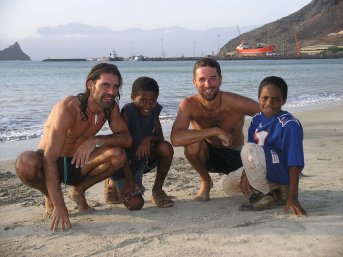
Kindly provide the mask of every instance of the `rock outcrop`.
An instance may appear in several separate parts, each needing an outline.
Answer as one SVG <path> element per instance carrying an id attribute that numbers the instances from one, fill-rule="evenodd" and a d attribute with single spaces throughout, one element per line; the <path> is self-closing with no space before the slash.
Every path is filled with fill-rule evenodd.
<path id="1" fill-rule="evenodd" d="M 233 51 L 243 41 L 248 44 L 255 45 L 258 43 L 268 43 L 275 46 L 275 52 L 287 55 L 296 53 L 297 47 L 304 47 L 312 45 L 342 45 L 343 39 L 343 0 L 314 0 L 298 11 L 286 17 L 281 18 L 275 21 L 243 34 L 238 37 L 233 39 L 224 45 L 224 47 L 220 49 L 219 56 L 225 56 L 226 53 Z"/>
<path id="2" fill-rule="evenodd" d="M 29 56 L 23 52 L 18 42 L 15 42 L 14 44 L 5 49 L 1 51 L 0 52 L 0 61 L 18 60 L 23 61 L 31 60 Z"/>

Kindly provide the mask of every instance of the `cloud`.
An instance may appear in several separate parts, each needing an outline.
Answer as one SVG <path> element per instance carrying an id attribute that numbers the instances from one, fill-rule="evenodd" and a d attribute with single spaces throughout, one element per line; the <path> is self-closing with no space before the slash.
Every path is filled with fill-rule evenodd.
<path id="1" fill-rule="evenodd" d="M 175 26 L 171 27 L 161 27 L 156 29 L 148 30 L 133 28 L 122 30 L 112 30 L 105 27 L 98 27 L 77 23 L 70 23 L 51 27 L 42 27 L 37 30 L 36 36 L 20 41 L 20 45 L 25 52 L 30 56 L 32 60 L 39 60 L 49 58 L 93 58 L 109 56 L 110 52 L 114 49 L 119 57 L 128 57 L 134 55 L 143 55 L 149 57 L 178 57 L 183 56 L 187 57 L 198 56 L 203 56 L 207 54 L 216 53 L 220 47 L 227 43 L 230 39 L 238 36 L 237 30 L 236 26 L 232 27 L 218 27 L 201 30 L 185 28 Z M 248 26 L 246 27 L 240 27 L 242 33 L 251 30 L 257 26 Z"/>

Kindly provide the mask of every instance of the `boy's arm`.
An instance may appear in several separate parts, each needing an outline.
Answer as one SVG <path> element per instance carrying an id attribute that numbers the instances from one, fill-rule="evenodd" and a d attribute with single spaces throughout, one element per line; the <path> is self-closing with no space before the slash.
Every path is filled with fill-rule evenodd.
<path id="1" fill-rule="evenodd" d="M 159 142 L 164 140 L 164 137 L 162 127 L 160 121 L 160 119 L 158 118 L 155 125 L 155 129 L 154 134 L 151 138 L 150 140 L 152 144 L 153 143 Z"/>
<path id="2" fill-rule="evenodd" d="M 159 118 L 158 118 L 155 124 L 155 128 L 154 135 L 150 136 L 145 136 L 139 144 L 139 145 L 136 152 L 138 159 L 141 159 L 150 155 L 150 151 L 151 147 L 152 144 L 164 141 L 164 138 L 161 124 Z"/>
<path id="3" fill-rule="evenodd" d="M 121 195 L 124 197 L 126 195 L 134 193 L 136 189 L 136 182 L 133 173 L 129 164 L 128 160 L 127 160 L 122 168 L 125 178 L 125 182 L 124 187 L 121 193 Z"/>
<path id="4" fill-rule="evenodd" d="M 291 166 L 289 169 L 290 182 L 290 186 L 289 193 L 285 208 L 285 212 L 286 212 L 290 209 L 295 215 L 300 216 L 306 215 L 306 211 L 303 209 L 298 200 L 298 190 L 299 178 L 300 168 L 296 166 Z"/>
<path id="5" fill-rule="evenodd" d="M 132 142 L 132 138 L 128 128 L 127 123 L 120 114 L 119 106 L 117 105 L 116 104 L 111 113 L 112 122 L 111 122 L 110 126 L 109 126 L 113 133 L 114 134 L 109 137 L 105 137 L 106 140 L 107 138 L 107 142 L 105 141 L 106 145 L 114 146 L 118 146 L 126 148 L 130 147 Z"/>

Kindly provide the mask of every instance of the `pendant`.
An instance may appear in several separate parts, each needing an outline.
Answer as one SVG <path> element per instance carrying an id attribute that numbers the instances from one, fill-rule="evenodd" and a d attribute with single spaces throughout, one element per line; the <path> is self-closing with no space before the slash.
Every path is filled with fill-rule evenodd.
<path id="1" fill-rule="evenodd" d="M 98 114 L 95 114 L 94 119 L 95 119 L 94 122 L 95 120 L 95 125 L 98 124 Z"/>

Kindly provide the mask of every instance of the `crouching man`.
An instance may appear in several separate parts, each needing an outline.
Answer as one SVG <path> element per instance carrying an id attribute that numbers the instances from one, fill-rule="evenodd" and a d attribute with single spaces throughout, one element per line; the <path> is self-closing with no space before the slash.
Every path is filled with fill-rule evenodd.
<path id="1" fill-rule="evenodd" d="M 17 175 L 23 183 L 40 191 L 45 195 L 46 216 L 51 218 L 51 225 L 50 230 L 56 231 L 59 227 L 63 230 L 71 227 L 68 211 L 65 204 L 61 187 L 62 182 L 72 186 L 68 192 L 68 196 L 77 204 L 79 211 L 92 210 L 85 199 L 85 191 L 95 184 L 112 175 L 126 163 L 126 156 L 124 148 L 130 147 L 132 139 L 125 122 L 121 118 L 118 105 L 119 91 L 122 85 L 122 77 L 116 65 L 101 63 L 93 67 L 89 73 L 86 82 L 86 92 L 73 96 L 68 96 L 57 103 L 52 109 L 44 126 L 44 132 L 37 151 L 30 151 L 22 153 L 16 161 L 16 169 Z M 132 195 L 135 189 L 135 182 L 132 174 L 125 174 L 127 181 L 123 196 L 127 198 Z M 107 121 L 113 134 L 100 136 L 95 136 Z M 144 203 L 142 196 L 133 207 L 128 203 L 129 209 L 140 209 Z"/>

